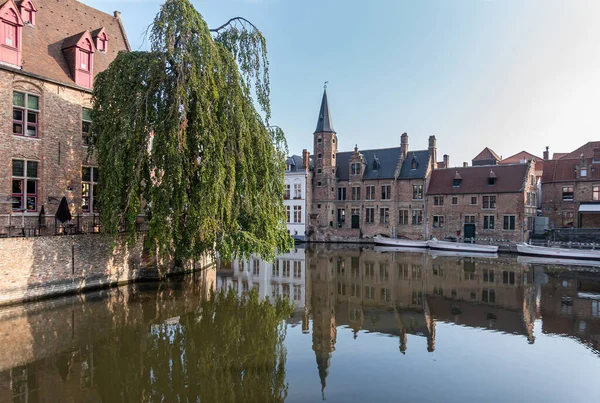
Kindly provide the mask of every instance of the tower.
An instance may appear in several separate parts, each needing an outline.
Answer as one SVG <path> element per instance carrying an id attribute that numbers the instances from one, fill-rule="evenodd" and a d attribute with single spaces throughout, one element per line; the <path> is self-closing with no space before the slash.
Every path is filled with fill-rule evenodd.
<path id="1" fill-rule="evenodd" d="M 318 119 L 316 129 L 314 133 L 314 150 L 313 205 L 313 211 L 319 214 L 319 220 L 321 225 L 326 225 L 335 218 L 330 214 L 331 210 L 328 201 L 336 200 L 336 159 L 338 147 L 337 136 L 332 124 L 332 120 L 328 103 L 328 99 L 325 85 Z"/>

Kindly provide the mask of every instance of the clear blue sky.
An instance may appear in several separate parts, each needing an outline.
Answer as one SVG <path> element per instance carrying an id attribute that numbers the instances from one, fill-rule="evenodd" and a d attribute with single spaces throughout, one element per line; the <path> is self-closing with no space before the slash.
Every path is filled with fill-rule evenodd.
<path id="1" fill-rule="evenodd" d="M 338 135 L 340 151 L 351 150 L 356 142 L 361 149 L 398 146 L 402 132 L 408 132 L 410 150 L 425 149 L 429 135 L 437 135 L 438 155 L 449 154 L 451 166 L 470 160 L 487 145 L 504 158 L 524 149 L 541 157 L 546 144 L 554 152 L 568 152 L 588 141 L 600 139 L 600 0 L 229 0 L 192 1 L 212 28 L 234 16 L 244 16 L 260 28 L 267 39 L 271 72 L 273 123 L 282 127 L 286 133 L 291 153 L 300 154 L 303 148 L 311 149 L 324 80 L 329 80 L 328 92 L 333 123 Z M 133 49 L 145 49 L 142 32 L 152 21 L 162 2 L 157 0 L 84 0 L 88 4 L 107 12 L 120 10 Z"/>

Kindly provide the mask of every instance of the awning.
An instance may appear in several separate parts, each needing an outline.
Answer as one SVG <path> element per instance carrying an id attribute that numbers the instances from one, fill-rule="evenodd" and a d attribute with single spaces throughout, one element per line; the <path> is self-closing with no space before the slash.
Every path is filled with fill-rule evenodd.
<path id="1" fill-rule="evenodd" d="M 600 213 L 600 204 L 581 204 L 579 207 L 579 213 Z"/>

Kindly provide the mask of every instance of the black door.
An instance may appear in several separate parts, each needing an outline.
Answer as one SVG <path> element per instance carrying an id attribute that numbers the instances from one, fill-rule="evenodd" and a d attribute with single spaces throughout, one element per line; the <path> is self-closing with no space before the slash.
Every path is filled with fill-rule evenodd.
<path id="1" fill-rule="evenodd" d="M 464 224 L 464 238 L 466 239 L 475 238 L 475 224 Z"/>
<path id="2" fill-rule="evenodd" d="M 358 215 L 352 215 L 351 220 L 353 221 L 351 222 L 352 226 L 351 227 L 356 229 L 360 228 L 360 216 Z"/>

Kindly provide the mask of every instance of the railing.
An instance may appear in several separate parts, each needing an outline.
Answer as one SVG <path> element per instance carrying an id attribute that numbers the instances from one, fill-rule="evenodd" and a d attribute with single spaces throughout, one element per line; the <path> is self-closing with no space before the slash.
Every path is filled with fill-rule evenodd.
<path id="1" fill-rule="evenodd" d="M 0 237 L 30 237 L 60 235 L 95 234 L 102 234 L 102 225 L 98 214 L 82 214 L 74 216 L 69 222 L 62 223 L 51 216 L 42 218 L 34 216 L 14 219 L 14 224 L 0 225 Z M 147 222 L 144 216 L 138 216 L 135 232 L 143 232 L 147 231 Z M 125 232 L 122 228 L 119 232 Z"/>

